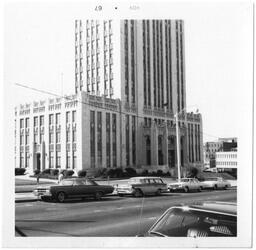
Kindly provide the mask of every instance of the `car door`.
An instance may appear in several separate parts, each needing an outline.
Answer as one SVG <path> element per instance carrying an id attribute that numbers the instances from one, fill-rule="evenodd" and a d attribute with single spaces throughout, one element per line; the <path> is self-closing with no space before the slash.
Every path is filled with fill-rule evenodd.
<path id="1" fill-rule="evenodd" d="M 87 179 L 85 179 L 83 180 L 82 191 L 84 196 L 92 196 L 97 192 L 95 191 L 99 191 L 95 188 L 95 184 L 94 186 L 91 181 Z"/>
<path id="2" fill-rule="evenodd" d="M 197 190 L 199 187 L 199 185 L 196 179 L 191 179 L 190 182 L 193 190 Z"/>
<path id="3" fill-rule="evenodd" d="M 76 197 L 80 197 L 85 195 L 84 183 L 82 179 L 78 179 L 74 181 L 73 186 L 73 196 Z"/>

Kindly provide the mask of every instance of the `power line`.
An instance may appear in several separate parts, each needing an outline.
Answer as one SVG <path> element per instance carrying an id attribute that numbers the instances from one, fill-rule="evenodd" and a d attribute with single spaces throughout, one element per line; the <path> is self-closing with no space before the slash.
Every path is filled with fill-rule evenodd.
<path id="1" fill-rule="evenodd" d="M 70 97 L 57 94 L 47 91 L 32 87 L 23 84 L 17 83 L 13 83 L 17 86 L 32 90 L 37 92 L 42 93 L 53 96 L 60 98 L 63 98 L 69 100 L 73 100 Z M 219 139 L 220 137 L 213 135 L 208 134 L 200 131 L 199 133 L 203 135 L 204 135 L 215 138 Z M 87 102 L 82 101 L 78 100 L 76 101 L 82 104 L 87 105 L 91 107 L 95 107 L 95 106 Z M 134 114 L 137 118 L 141 118 L 143 119 L 146 117 L 140 116 L 138 114 Z M 121 110 L 116 112 L 122 114 L 127 115 L 127 113 L 123 112 Z M 109 109 L 105 107 L 99 107 L 102 109 L 110 111 L 109 110 Z"/>

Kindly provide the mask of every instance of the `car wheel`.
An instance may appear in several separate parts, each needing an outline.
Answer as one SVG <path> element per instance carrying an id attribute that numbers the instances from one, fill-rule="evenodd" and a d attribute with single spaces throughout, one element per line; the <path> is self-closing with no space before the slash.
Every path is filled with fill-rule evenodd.
<path id="1" fill-rule="evenodd" d="M 213 189 L 216 190 L 217 190 L 218 187 L 216 186 L 218 185 L 214 185 Z"/>
<path id="2" fill-rule="evenodd" d="M 228 187 L 226 184 L 224 188 L 226 191 Z"/>
<path id="3" fill-rule="evenodd" d="M 185 187 L 184 190 L 185 193 L 188 193 L 189 192 L 189 188 L 187 187 Z"/>
<path id="4" fill-rule="evenodd" d="M 137 197 L 141 197 L 143 194 L 141 190 L 140 189 L 136 189 L 134 193 L 134 196 Z"/>
<path id="5" fill-rule="evenodd" d="M 66 197 L 65 193 L 63 192 L 59 192 L 57 195 L 57 201 L 61 203 L 65 201 Z"/>
<path id="6" fill-rule="evenodd" d="M 202 187 L 201 186 L 198 188 L 198 192 L 201 192 L 202 191 Z"/>
<path id="7" fill-rule="evenodd" d="M 155 194 L 158 196 L 161 195 L 161 189 L 158 189 Z"/>
<path id="8" fill-rule="evenodd" d="M 101 200 L 102 196 L 103 196 L 102 192 L 96 192 L 95 196 L 95 200 Z"/>

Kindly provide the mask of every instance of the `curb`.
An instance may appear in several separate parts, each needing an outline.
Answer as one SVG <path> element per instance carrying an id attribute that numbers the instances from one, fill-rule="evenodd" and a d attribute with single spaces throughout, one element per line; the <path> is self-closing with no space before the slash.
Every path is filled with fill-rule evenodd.
<path id="1" fill-rule="evenodd" d="M 35 198 L 37 199 L 21 199 L 15 200 L 15 203 L 19 203 L 28 202 L 33 202 L 41 200 L 39 199 Z"/>
<path id="2" fill-rule="evenodd" d="M 15 203 L 29 202 L 42 201 L 40 198 L 17 198 L 19 199 L 15 199 Z M 104 197 L 110 197 L 117 196 L 117 194 L 110 194 L 103 196 Z"/>

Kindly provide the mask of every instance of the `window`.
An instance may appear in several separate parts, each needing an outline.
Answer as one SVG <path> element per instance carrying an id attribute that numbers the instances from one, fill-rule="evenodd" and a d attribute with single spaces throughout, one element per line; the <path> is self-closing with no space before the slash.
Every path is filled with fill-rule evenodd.
<path id="1" fill-rule="evenodd" d="M 44 116 L 40 116 L 40 126 L 43 126 L 44 124 Z"/>
<path id="2" fill-rule="evenodd" d="M 74 170 L 77 166 L 77 160 L 76 151 L 73 151 L 73 168 Z"/>
<path id="3" fill-rule="evenodd" d="M 24 119 L 20 119 L 20 128 L 24 128 Z"/>
<path id="4" fill-rule="evenodd" d="M 40 133 L 40 142 L 41 144 L 44 140 L 44 134 L 42 133 Z"/>
<path id="5" fill-rule="evenodd" d="M 56 133 L 56 143 L 60 143 L 60 132 L 58 130 Z"/>
<path id="6" fill-rule="evenodd" d="M 52 168 L 54 167 L 54 153 L 55 152 L 51 151 L 49 153 L 49 167 Z"/>
<path id="7" fill-rule="evenodd" d="M 70 142 L 70 132 L 71 131 L 67 130 L 66 135 L 66 142 Z"/>
<path id="8" fill-rule="evenodd" d="M 29 118 L 26 118 L 25 124 L 27 129 L 29 126 Z"/>
<path id="9" fill-rule="evenodd" d="M 24 135 L 20 135 L 20 145 L 23 145 L 24 143 Z"/>
<path id="10" fill-rule="evenodd" d="M 70 123 L 70 112 L 68 112 L 70 111 L 66 112 L 66 123 Z"/>
<path id="11" fill-rule="evenodd" d="M 61 167 L 61 152 L 57 151 L 56 154 L 56 167 L 59 168 Z"/>
<path id="12" fill-rule="evenodd" d="M 102 114 L 101 112 L 97 112 L 97 141 L 98 157 L 98 164 L 101 165 L 102 163 Z"/>
<path id="13" fill-rule="evenodd" d="M 107 163 L 107 167 L 110 167 L 111 163 L 111 158 L 110 154 L 111 150 L 110 147 L 111 149 L 110 138 L 110 113 L 106 113 L 106 153 Z"/>
<path id="14" fill-rule="evenodd" d="M 21 152 L 20 155 L 20 167 L 23 168 L 24 168 L 24 152 Z"/>
<path id="15" fill-rule="evenodd" d="M 25 139 L 25 144 L 28 145 L 29 143 L 29 134 L 26 134 Z"/>
<path id="16" fill-rule="evenodd" d="M 68 150 L 66 153 L 67 157 L 66 162 L 66 167 L 69 169 L 71 167 L 70 162 L 71 164 L 70 160 L 71 156 L 70 157 L 70 153 Z"/>
<path id="17" fill-rule="evenodd" d="M 38 134 L 36 134 L 38 133 L 34 134 L 34 143 L 38 143 Z"/>
<path id="18" fill-rule="evenodd" d="M 53 123 L 53 114 L 50 114 L 49 117 L 49 125 L 52 125 Z"/>
<path id="19" fill-rule="evenodd" d="M 34 127 L 37 127 L 38 125 L 38 117 L 34 117 Z"/>
<path id="20" fill-rule="evenodd" d="M 116 126 L 117 126 L 116 122 L 117 118 L 116 120 L 116 114 L 112 114 L 112 144 L 113 150 L 112 148 L 113 153 L 112 151 L 113 159 L 113 166 L 116 167 L 117 165 L 117 151 L 116 136 Z"/>
<path id="21" fill-rule="evenodd" d="M 60 113 L 57 113 L 56 116 L 56 124 L 59 125 L 60 123 Z"/>
<path id="22" fill-rule="evenodd" d="M 29 167 L 29 152 L 26 152 L 25 166 L 26 168 Z"/>
<path id="23" fill-rule="evenodd" d="M 75 122 L 76 122 L 76 111 L 72 111 L 72 121 Z"/>
<path id="24" fill-rule="evenodd" d="M 54 142 L 53 133 L 54 132 L 50 132 L 49 135 L 49 143 L 52 144 Z"/>
<path id="25" fill-rule="evenodd" d="M 90 111 L 90 142 L 91 158 L 91 167 L 95 167 L 95 111 Z"/>
<path id="26" fill-rule="evenodd" d="M 73 142 L 76 142 L 77 138 L 76 137 L 76 130 L 72 130 L 72 136 Z"/>

